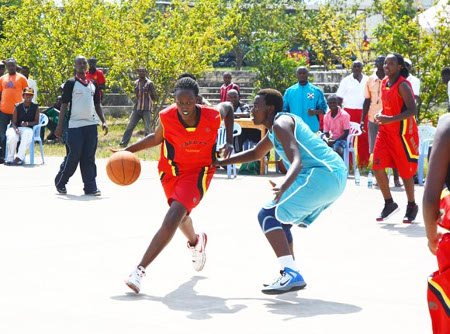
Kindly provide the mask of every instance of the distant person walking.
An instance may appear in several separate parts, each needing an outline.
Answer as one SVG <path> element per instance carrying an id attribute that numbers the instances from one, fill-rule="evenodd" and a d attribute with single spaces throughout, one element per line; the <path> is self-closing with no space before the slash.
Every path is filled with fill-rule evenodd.
<path id="1" fill-rule="evenodd" d="M 75 59 L 75 65 L 76 73 L 75 77 L 68 79 L 64 85 L 62 100 L 62 104 L 55 134 L 58 137 L 62 137 L 64 120 L 67 112 L 69 113 L 69 117 L 66 147 L 67 154 L 55 179 L 55 185 L 58 193 L 63 194 L 67 193 L 66 185 L 71 177 L 75 172 L 79 163 L 84 186 L 84 191 L 86 195 L 100 196 L 102 192 L 97 188 L 96 179 L 97 172 L 95 161 L 95 155 L 97 147 L 97 130 L 98 118 L 102 123 L 102 127 L 106 135 L 109 131 L 104 117 L 100 99 L 99 90 L 96 82 L 90 80 L 86 76 L 87 59 L 83 56 L 77 56 Z M 69 102 L 70 106 L 68 111 Z"/>
<path id="2" fill-rule="evenodd" d="M 141 118 L 143 120 L 145 129 L 145 136 L 150 135 L 151 114 L 153 103 L 156 97 L 156 90 L 154 84 L 147 76 L 147 71 L 145 67 L 139 67 L 138 72 L 139 78 L 135 82 L 134 93 L 135 91 L 136 101 L 133 110 L 130 116 L 130 119 L 119 146 L 125 147 L 127 146 L 131 138 L 133 131 Z"/>

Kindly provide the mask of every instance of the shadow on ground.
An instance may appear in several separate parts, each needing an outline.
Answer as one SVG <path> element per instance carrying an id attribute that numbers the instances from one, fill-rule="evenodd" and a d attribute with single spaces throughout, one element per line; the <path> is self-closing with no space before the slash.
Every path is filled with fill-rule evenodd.
<path id="1" fill-rule="evenodd" d="M 359 307 L 354 305 L 313 299 L 307 299 L 298 297 L 296 293 L 291 293 L 278 296 L 274 298 L 225 298 L 202 295 L 198 294 L 194 289 L 197 282 L 207 278 L 199 276 L 194 276 L 191 280 L 181 285 L 179 288 L 163 297 L 152 296 L 144 294 L 127 293 L 124 295 L 111 297 L 111 299 L 121 301 L 140 301 L 144 300 L 164 303 L 171 310 L 184 312 L 188 313 L 187 318 L 199 320 L 211 319 L 216 314 L 233 314 L 251 306 L 240 304 L 229 306 L 226 304 L 233 304 L 233 302 L 258 301 L 264 302 L 266 307 L 271 314 L 288 316 L 284 320 L 328 314 L 342 314 L 355 313 L 363 310 Z"/>

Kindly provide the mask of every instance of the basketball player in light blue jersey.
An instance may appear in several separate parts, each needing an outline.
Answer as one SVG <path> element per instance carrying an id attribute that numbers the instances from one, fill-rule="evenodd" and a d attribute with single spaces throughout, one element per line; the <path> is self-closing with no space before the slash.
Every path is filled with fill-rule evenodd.
<path id="1" fill-rule="evenodd" d="M 258 219 L 262 229 L 274 251 L 282 268 L 280 277 L 271 284 L 265 285 L 261 292 L 268 294 L 278 294 L 303 289 L 306 283 L 300 273 L 294 258 L 292 234 L 290 230 L 293 225 L 307 227 L 344 192 L 347 176 L 345 165 L 341 158 L 318 137 L 308 127 L 298 116 L 288 113 L 281 112 L 283 105 L 283 99 L 281 93 L 272 89 L 263 89 L 258 92 L 255 98 L 252 113 L 254 124 L 263 125 L 269 130 L 266 136 L 252 149 L 241 152 L 226 159 L 216 161 L 216 165 L 223 165 L 255 161 L 262 158 L 274 147 L 276 151 L 282 158 L 288 170 L 283 180 L 276 184 L 271 182 L 275 198 L 264 206 L 258 214 Z"/>

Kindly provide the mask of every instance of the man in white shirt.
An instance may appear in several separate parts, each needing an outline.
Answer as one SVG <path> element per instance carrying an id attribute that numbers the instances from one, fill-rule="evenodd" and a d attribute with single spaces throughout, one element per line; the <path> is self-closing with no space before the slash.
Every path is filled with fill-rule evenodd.
<path id="1" fill-rule="evenodd" d="M 28 66 L 22 66 L 22 69 L 21 74 L 25 76 L 26 77 L 28 82 L 28 86 L 34 90 L 34 95 L 32 101 L 33 103 L 37 103 L 37 94 L 38 92 L 37 83 L 34 79 L 30 78 L 29 79 L 30 70 Z"/>
<path id="2" fill-rule="evenodd" d="M 336 93 L 339 100 L 339 105 L 344 107 L 345 111 L 350 114 L 350 121 L 360 124 L 362 120 L 362 112 L 365 99 L 364 94 L 364 90 L 368 77 L 362 73 L 363 66 L 362 62 L 357 60 L 352 63 L 352 74 L 343 78 Z M 364 131 L 357 139 L 357 147 L 358 167 L 368 167 L 370 158 L 367 128 L 367 116 L 364 122 Z"/>
<path id="3" fill-rule="evenodd" d="M 407 79 L 410 83 L 412 87 L 414 96 L 417 103 L 417 99 L 419 98 L 420 92 L 420 88 L 421 82 L 420 84 L 420 79 L 415 76 L 411 74 L 412 66 L 412 62 L 410 59 L 406 58 L 404 60 L 406 68 L 407 68 L 409 73 L 410 73 Z"/>

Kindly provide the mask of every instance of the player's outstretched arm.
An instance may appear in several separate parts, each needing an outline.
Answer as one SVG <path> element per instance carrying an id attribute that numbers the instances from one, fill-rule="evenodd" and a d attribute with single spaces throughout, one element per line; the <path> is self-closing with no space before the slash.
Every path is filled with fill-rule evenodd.
<path id="1" fill-rule="evenodd" d="M 220 112 L 221 116 L 224 121 L 226 132 L 226 144 L 224 148 L 224 157 L 227 158 L 230 156 L 233 150 L 233 142 L 234 120 L 234 112 L 232 104 L 229 102 L 219 103 L 216 107 Z"/>
<path id="2" fill-rule="evenodd" d="M 428 245 L 432 253 L 435 254 L 440 237 L 437 231 L 437 226 L 436 222 L 439 214 L 439 207 L 441 191 L 444 185 L 450 160 L 450 114 L 446 114 L 440 121 L 434 138 L 432 151 L 428 168 L 427 179 L 425 186 L 423 198 L 423 215 L 426 229 L 426 233 L 428 240 Z"/>
<path id="3" fill-rule="evenodd" d="M 162 143 L 163 139 L 163 129 L 161 125 L 159 125 L 155 132 L 150 134 L 140 141 L 124 149 L 127 151 L 134 152 L 132 153 L 137 152 L 142 150 L 156 146 Z"/>
<path id="4" fill-rule="evenodd" d="M 262 159 L 270 150 L 273 146 L 272 143 L 266 133 L 266 135 L 254 148 L 235 154 L 228 158 L 215 160 L 215 166 L 223 166 L 231 164 L 240 163 L 250 162 Z"/>

